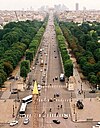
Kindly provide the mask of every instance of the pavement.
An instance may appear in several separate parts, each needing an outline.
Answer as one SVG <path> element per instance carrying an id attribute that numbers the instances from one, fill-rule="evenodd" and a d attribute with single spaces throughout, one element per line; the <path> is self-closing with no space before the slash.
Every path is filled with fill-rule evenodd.
<path id="1" fill-rule="evenodd" d="M 3 123 L 8 123 L 12 121 L 13 120 L 15 120 L 17 113 L 17 112 L 19 108 L 20 102 L 17 102 L 16 100 L 16 103 L 14 99 L 8 99 L 6 100 L 0 100 L 0 109 L 1 107 L 0 112 L 0 124 Z"/>
<path id="2" fill-rule="evenodd" d="M 89 98 L 81 99 L 82 103 L 83 103 L 84 107 L 83 109 L 78 109 L 76 105 L 77 100 L 78 99 L 74 98 L 73 98 L 71 103 L 71 99 L 70 101 L 70 105 L 71 111 L 72 121 L 80 122 L 89 121 L 100 121 L 100 100 L 96 98 Z"/>

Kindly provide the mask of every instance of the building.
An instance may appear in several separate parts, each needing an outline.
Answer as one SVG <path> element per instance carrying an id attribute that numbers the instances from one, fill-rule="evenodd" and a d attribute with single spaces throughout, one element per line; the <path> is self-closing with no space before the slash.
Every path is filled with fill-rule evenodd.
<path id="1" fill-rule="evenodd" d="M 79 3 L 76 3 L 75 6 L 75 10 L 78 11 L 79 9 Z"/>

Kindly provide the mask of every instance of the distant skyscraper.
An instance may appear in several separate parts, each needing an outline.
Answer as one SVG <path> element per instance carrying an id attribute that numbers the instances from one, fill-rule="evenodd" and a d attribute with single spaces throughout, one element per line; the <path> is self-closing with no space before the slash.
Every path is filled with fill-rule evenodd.
<path id="1" fill-rule="evenodd" d="M 79 9 L 79 3 L 76 3 L 75 6 L 77 12 Z"/>

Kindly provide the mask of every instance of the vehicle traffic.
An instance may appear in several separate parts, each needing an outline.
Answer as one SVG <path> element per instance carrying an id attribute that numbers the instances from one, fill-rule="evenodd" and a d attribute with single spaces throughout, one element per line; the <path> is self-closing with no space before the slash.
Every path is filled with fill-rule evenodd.
<path id="1" fill-rule="evenodd" d="M 53 120 L 54 123 L 59 124 L 60 124 L 60 121 L 55 119 L 56 120 Z"/>
<path id="2" fill-rule="evenodd" d="M 63 73 L 61 73 L 60 76 L 60 81 L 65 81 L 65 77 Z"/>
<path id="3" fill-rule="evenodd" d="M 63 118 L 65 119 L 68 119 L 68 114 L 63 114 Z"/>
<path id="4" fill-rule="evenodd" d="M 19 111 L 19 115 L 22 117 L 26 116 L 25 115 L 25 112 L 27 107 L 27 103 L 22 103 Z"/>
<path id="5" fill-rule="evenodd" d="M 29 118 L 25 118 L 23 122 L 24 126 L 25 125 L 29 123 Z"/>
<path id="6" fill-rule="evenodd" d="M 32 97 L 34 96 L 30 95 L 28 96 L 27 96 L 22 99 L 22 103 L 28 103 L 32 102 Z"/>
<path id="7" fill-rule="evenodd" d="M 15 120 L 11 122 L 10 125 L 10 126 L 14 126 L 18 124 L 18 122 L 19 121 Z"/>
<path id="8" fill-rule="evenodd" d="M 43 67 L 44 63 L 43 59 L 41 60 L 40 61 L 40 66 Z"/>

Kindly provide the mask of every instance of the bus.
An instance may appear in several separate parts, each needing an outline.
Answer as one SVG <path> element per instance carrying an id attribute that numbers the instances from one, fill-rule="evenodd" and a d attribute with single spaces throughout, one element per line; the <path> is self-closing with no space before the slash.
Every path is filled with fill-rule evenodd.
<path id="1" fill-rule="evenodd" d="M 42 59 L 40 62 L 40 66 L 43 67 L 44 63 L 44 61 Z"/>
<path id="2" fill-rule="evenodd" d="M 26 107 L 27 107 L 27 103 L 22 103 L 19 111 L 19 115 L 22 117 L 26 116 L 25 115 Z"/>
<path id="3" fill-rule="evenodd" d="M 22 103 L 28 103 L 32 102 L 32 97 L 34 96 L 30 95 L 28 96 L 27 96 L 22 99 Z"/>

